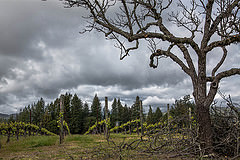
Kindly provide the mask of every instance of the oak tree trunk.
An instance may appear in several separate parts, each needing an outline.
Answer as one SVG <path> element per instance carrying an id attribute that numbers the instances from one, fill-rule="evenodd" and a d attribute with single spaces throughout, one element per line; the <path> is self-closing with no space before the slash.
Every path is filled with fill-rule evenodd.
<path id="1" fill-rule="evenodd" d="M 212 145 L 213 145 L 212 134 L 211 120 L 209 111 L 209 107 L 202 104 L 198 104 L 196 105 L 197 111 L 197 115 L 199 127 L 198 134 L 200 135 L 198 135 L 200 143 L 201 149 L 205 151 L 205 153 L 212 153 L 213 150 Z"/>
<path id="2" fill-rule="evenodd" d="M 208 154 L 213 152 L 212 146 L 213 146 L 213 137 L 212 131 L 210 114 L 209 110 L 210 106 L 211 103 L 206 103 L 207 99 L 207 90 L 206 71 L 206 57 L 205 53 L 202 52 L 198 60 L 198 76 L 197 81 L 193 82 L 194 88 L 194 94 L 196 106 L 197 115 L 198 125 L 199 125 L 198 136 L 200 144 L 201 149 L 203 153 Z"/>

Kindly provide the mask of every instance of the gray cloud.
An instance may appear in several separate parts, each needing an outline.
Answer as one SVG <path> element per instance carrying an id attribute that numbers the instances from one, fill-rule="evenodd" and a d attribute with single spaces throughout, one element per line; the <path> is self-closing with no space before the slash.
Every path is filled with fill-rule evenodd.
<path id="1" fill-rule="evenodd" d="M 144 101 L 146 105 L 159 103 L 165 100 L 168 101 L 179 98 L 192 92 L 191 81 L 175 63 L 168 59 L 162 59 L 158 68 L 154 69 L 149 67 L 149 59 L 150 53 L 147 47 L 142 47 L 138 50 L 130 53 L 130 56 L 122 61 L 118 60 L 120 51 L 113 46 L 115 42 L 105 40 L 104 35 L 94 32 L 83 34 L 78 33 L 85 24 L 81 17 L 86 12 L 78 8 L 70 9 L 65 9 L 61 3 L 57 0 L 43 2 L 36 0 L 4 0 L 0 2 L 0 65 L 0 112 L 11 113 L 24 106 L 32 103 L 42 97 L 49 102 L 57 97 L 61 93 L 67 92 L 76 93 L 85 101 L 91 102 L 93 96 L 97 92 L 100 98 L 107 96 L 112 100 L 115 96 L 120 98 L 130 106 L 134 101 L 138 94 Z M 238 90 L 239 82 L 239 77 L 233 79 L 224 81 L 221 87 L 227 92 L 232 93 L 236 93 L 234 97 L 240 94 Z M 226 67 L 239 65 L 240 57 L 234 54 L 228 60 Z M 239 45 L 230 48 L 231 52 L 237 52 L 239 49 Z M 211 57 L 210 64 L 215 62 L 215 57 Z M 144 42 L 142 46 L 147 46 Z"/>

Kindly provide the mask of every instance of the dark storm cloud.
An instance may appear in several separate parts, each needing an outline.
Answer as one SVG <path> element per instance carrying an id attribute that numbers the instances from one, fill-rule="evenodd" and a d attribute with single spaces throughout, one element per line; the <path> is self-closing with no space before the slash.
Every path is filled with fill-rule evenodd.
<path id="1" fill-rule="evenodd" d="M 175 63 L 168 59 L 161 59 L 158 69 L 153 69 L 149 67 L 149 60 L 150 52 L 147 48 L 145 42 L 140 49 L 130 53 L 130 56 L 121 61 L 119 59 L 120 50 L 114 48 L 115 42 L 105 40 L 104 35 L 96 32 L 82 34 L 78 34 L 84 26 L 86 22 L 80 17 L 86 13 L 79 8 L 69 9 L 65 9 L 61 3 L 57 0 L 42 2 L 39 0 L 2 0 L 0 3 L 0 62 L 0 112 L 15 112 L 17 107 L 22 107 L 32 103 L 42 97 L 50 101 L 56 98 L 61 93 L 67 92 L 76 93 L 85 100 L 90 102 L 96 92 L 102 100 L 107 95 L 111 101 L 115 96 L 130 105 L 134 102 L 137 95 L 141 97 L 146 105 L 172 101 L 192 92 L 191 81 Z M 232 57 L 230 63 L 235 65 L 239 64 L 239 58 Z M 239 81 L 234 78 L 234 85 L 239 85 Z M 180 35 L 185 33 L 177 30 Z M 235 52 L 240 49 L 231 49 Z M 210 63 L 215 63 L 214 58 Z M 177 28 L 171 28 L 173 31 Z"/>
<path id="2" fill-rule="evenodd" d="M 25 18 L 24 22 L 21 17 L 16 23 L 24 26 L 18 29 L 16 28 L 11 29 L 20 34 L 13 34 L 13 39 L 10 38 L 9 42 L 15 42 L 14 47 L 17 52 L 11 52 L 19 55 L 24 54 L 28 59 L 32 59 L 32 64 L 43 60 L 43 63 L 37 65 L 41 68 L 36 72 L 27 68 L 22 69 L 26 72 L 25 80 L 31 89 L 31 86 L 35 93 L 47 96 L 56 96 L 61 89 L 73 88 L 84 84 L 108 86 L 117 84 L 125 89 L 132 89 L 148 85 L 159 84 L 174 84 L 183 79 L 185 77 L 180 74 L 175 73 L 167 75 L 160 74 L 154 70 L 148 68 L 148 61 L 145 57 L 141 58 L 143 54 L 128 59 L 121 63 L 119 60 L 119 50 L 112 49 L 113 45 L 108 42 L 104 41 L 104 37 L 96 33 L 79 36 L 83 39 L 75 38 L 80 35 L 76 32 L 79 30 L 78 25 L 81 24 L 78 10 L 64 10 L 58 3 L 50 4 L 50 8 L 35 2 L 32 8 L 37 8 L 39 12 L 32 12 L 35 10 L 30 8 L 27 12 L 23 9 L 18 10 L 17 16 L 18 15 Z M 39 54 L 38 51 L 42 53 L 45 50 L 41 48 L 37 48 L 35 52 L 29 49 L 32 45 L 36 45 L 41 41 L 45 44 L 46 50 L 57 48 L 56 52 L 63 52 L 61 53 L 48 53 L 51 54 L 55 54 L 56 57 L 47 56 L 43 57 L 43 54 Z M 20 39 L 24 39 L 23 44 L 16 45 Z M 42 57 L 42 60 L 37 57 L 34 58 L 34 54 Z M 175 79 L 171 78 L 172 75 L 178 76 Z M 73 48 L 76 48 L 76 53 L 72 52 Z M 56 59 L 63 62 L 59 64 Z M 20 6 L 15 4 L 19 8 L 21 8 L 21 3 Z M 54 8 L 54 12 L 49 10 Z M 68 67 L 68 65 L 72 65 L 74 67 Z M 6 45 L 8 49 L 12 48 Z M 52 63 L 52 65 L 48 65 L 47 63 Z M 64 60 L 61 56 L 65 56 Z M 73 59 L 68 57 L 76 57 Z M 78 66 L 81 70 L 77 70 Z M 56 73 L 58 69 L 60 73 Z M 37 78 L 37 82 L 33 80 Z M 88 38 L 93 35 L 93 38 Z M 169 73 L 169 70 L 164 71 Z M 7 49 L 5 53 L 8 53 Z"/>
<path id="3" fill-rule="evenodd" d="M 31 1 L 27 0 L 20 0 L 22 1 L 15 0 L 7 1 L 5 0 L 1 2 L 0 9 L 0 15 L 1 20 L 0 31 L 1 35 L 0 42 L 0 55 L 14 56 L 20 58 L 35 58 L 39 60 L 42 56 L 42 50 L 38 46 L 38 42 L 43 41 L 50 47 L 54 47 L 56 48 L 63 47 L 68 44 L 70 39 L 75 35 L 72 28 L 75 28 L 75 32 L 77 31 L 77 27 L 80 23 L 80 19 L 78 17 L 74 12 L 78 12 L 76 10 L 64 9 L 62 4 L 57 1 L 47 2 L 43 2 L 36 0 Z M 82 14 L 79 11 L 78 14 Z"/>
<path id="4" fill-rule="evenodd" d="M 0 105 L 4 105 L 6 102 L 6 96 L 4 94 L 0 94 Z"/>
<path id="5" fill-rule="evenodd" d="M 75 75 L 79 77 L 78 81 L 83 84 L 102 85 L 102 86 L 115 85 L 115 84 L 119 85 L 125 89 L 132 89 L 152 85 L 161 85 L 165 84 L 174 85 L 179 82 L 180 82 L 187 77 L 183 72 L 179 72 L 180 70 L 175 64 L 166 59 L 161 60 L 161 63 L 158 69 L 153 69 L 149 67 L 149 50 L 140 50 L 130 53 L 132 55 L 128 57 L 121 61 L 119 59 L 120 50 L 114 48 L 114 42 L 104 41 L 104 37 L 93 37 L 94 33 L 92 33 L 86 35 L 90 37 L 87 39 L 81 40 L 77 43 L 81 45 L 78 51 L 74 51 L 77 57 L 76 64 L 80 67 L 79 74 Z M 171 77 L 175 76 L 175 78 Z"/>

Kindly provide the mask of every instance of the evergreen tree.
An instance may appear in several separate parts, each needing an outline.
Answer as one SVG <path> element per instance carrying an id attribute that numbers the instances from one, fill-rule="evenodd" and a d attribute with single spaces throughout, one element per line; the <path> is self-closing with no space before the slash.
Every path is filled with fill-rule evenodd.
<path id="1" fill-rule="evenodd" d="M 52 103 L 50 103 L 49 110 L 49 112 L 51 116 L 51 120 L 48 125 L 47 129 L 52 132 L 58 134 L 59 132 L 59 128 L 56 126 L 58 126 L 57 121 L 59 116 L 60 110 L 60 98 L 56 98 L 56 100 Z"/>
<path id="2" fill-rule="evenodd" d="M 48 104 L 45 109 L 45 114 L 44 112 L 42 123 L 42 127 L 47 128 L 49 128 L 49 126 L 48 126 L 51 120 L 51 115 L 49 111 L 49 106 L 51 105 Z"/>
<path id="3" fill-rule="evenodd" d="M 30 104 L 27 108 L 26 105 L 21 111 L 20 109 L 20 113 L 18 115 L 18 120 L 22 122 L 29 123 L 30 121 Z"/>
<path id="4" fill-rule="evenodd" d="M 154 122 L 154 115 L 152 111 L 151 105 L 150 104 L 149 109 L 147 117 L 147 124 L 153 124 Z"/>
<path id="5" fill-rule="evenodd" d="M 85 102 L 83 108 L 83 118 L 84 122 L 83 123 L 83 129 L 82 133 L 85 133 L 88 129 L 90 126 L 89 125 L 90 123 L 88 121 L 88 117 L 90 116 L 89 111 L 89 107 L 87 102 Z"/>
<path id="6" fill-rule="evenodd" d="M 162 113 L 159 107 L 158 106 L 153 116 L 154 117 L 153 122 L 154 123 L 155 123 L 159 122 L 162 116 Z"/>
<path id="7" fill-rule="evenodd" d="M 45 103 L 42 97 L 37 103 L 32 105 L 32 122 L 37 125 L 42 126 L 44 113 L 45 113 Z"/>
<path id="8" fill-rule="evenodd" d="M 174 118 L 188 116 L 189 112 L 189 108 L 191 108 L 192 112 L 192 115 L 194 115 L 193 112 L 194 114 L 195 105 L 194 103 L 189 100 L 191 100 L 190 95 L 187 95 L 182 98 L 183 99 L 176 100 L 174 106 L 171 108 L 170 113 L 173 117 Z M 181 120 L 178 122 L 178 126 L 181 127 L 184 125 L 186 125 L 188 123 L 187 120 Z"/>
<path id="9" fill-rule="evenodd" d="M 69 93 L 67 93 L 63 96 L 64 98 L 63 97 L 64 101 L 63 99 L 64 103 L 63 101 L 64 107 L 64 111 L 63 116 L 64 114 L 64 119 L 67 123 L 68 125 L 71 119 L 71 99 L 72 95 Z"/>
<path id="10" fill-rule="evenodd" d="M 85 102 L 83 108 L 83 115 L 84 117 L 88 117 L 89 115 L 89 107 L 87 102 Z"/>
<path id="11" fill-rule="evenodd" d="M 52 102 L 51 102 L 48 107 L 48 111 L 50 115 L 51 119 L 52 120 L 56 120 L 58 117 L 58 108 L 57 107 L 59 106 L 56 105 Z"/>
<path id="12" fill-rule="evenodd" d="M 122 116 L 122 121 L 121 119 L 122 123 L 123 124 L 131 120 L 131 118 L 130 107 L 129 109 L 125 103 L 125 106 L 123 107 Z"/>
<path id="13" fill-rule="evenodd" d="M 192 111 L 195 109 L 195 105 L 194 103 L 189 100 L 191 100 L 190 95 L 185 95 L 182 99 L 176 100 L 173 109 L 172 107 L 170 111 L 173 117 L 176 117 L 183 116 L 187 114 L 188 114 L 189 107 L 190 109 L 191 107 Z"/>
<path id="14" fill-rule="evenodd" d="M 100 121 L 101 119 L 102 114 L 101 113 L 101 105 L 98 97 L 96 93 L 95 95 L 91 106 L 91 116 L 92 116 L 96 118 L 96 120 Z"/>
<path id="15" fill-rule="evenodd" d="M 138 95 L 136 98 L 136 100 L 134 104 L 131 109 L 132 111 L 132 120 L 139 119 L 140 119 L 140 99 Z"/>
<path id="16" fill-rule="evenodd" d="M 117 122 L 118 120 L 120 124 L 122 124 L 124 120 L 123 113 L 123 107 L 121 103 L 120 98 L 119 98 L 117 102 L 117 109 L 118 113 L 117 116 Z"/>
<path id="17" fill-rule="evenodd" d="M 71 116 L 72 114 L 71 120 L 69 124 L 70 129 L 71 133 L 76 134 L 76 133 L 80 134 L 82 132 L 83 128 L 83 105 L 81 99 L 80 100 L 76 94 L 75 94 L 72 99 L 71 104 Z"/>
<path id="18" fill-rule="evenodd" d="M 44 128 L 45 128 L 50 131 L 57 134 L 58 133 L 57 120 L 58 116 L 57 115 L 57 106 L 54 105 L 52 101 L 51 103 L 46 106 L 44 117 Z"/>
<path id="19" fill-rule="evenodd" d="M 118 121 L 118 112 L 117 101 L 115 97 L 112 104 L 111 116 L 110 114 L 110 122 L 111 128 L 115 126 L 116 124 L 117 119 Z"/>

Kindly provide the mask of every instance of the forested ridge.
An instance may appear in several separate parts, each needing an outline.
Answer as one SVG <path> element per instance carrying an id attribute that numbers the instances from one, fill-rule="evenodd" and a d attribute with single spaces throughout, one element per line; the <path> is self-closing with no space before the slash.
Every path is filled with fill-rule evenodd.
<path id="1" fill-rule="evenodd" d="M 87 102 L 84 102 L 79 98 L 77 94 L 73 95 L 69 93 L 65 93 L 63 96 L 64 106 L 63 114 L 63 118 L 67 123 L 72 134 L 83 134 L 92 126 L 98 121 L 99 122 L 105 119 L 104 104 L 101 104 L 99 98 L 96 93 L 90 106 Z M 3 119 L 0 121 L 5 121 L 12 122 L 17 121 L 21 122 L 34 124 L 40 127 L 45 128 L 51 132 L 58 134 L 59 130 L 57 122 L 59 117 L 60 109 L 60 98 L 56 98 L 52 103 L 46 104 L 43 98 L 40 98 L 37 102 L 22 108 L 15 118 L 12 115 L 8 121 Z M 132 105 L 132 106 L 123 105 L 120 99 L 114 98 L 111 106 L 111 110 L 108 110 L 108 116 L 110 119 L 110 128 L 114 128 L 116 125 L 120 125 L 140 118 L 140 99 L 138 95 Z M 144 122 L 151 124 L 157 123 L 163 114 L 159 107 L 157 107 L 156 112 L 153 111 L 151 106 L 149 106 L 148 113 L 144 115 Z"/>

